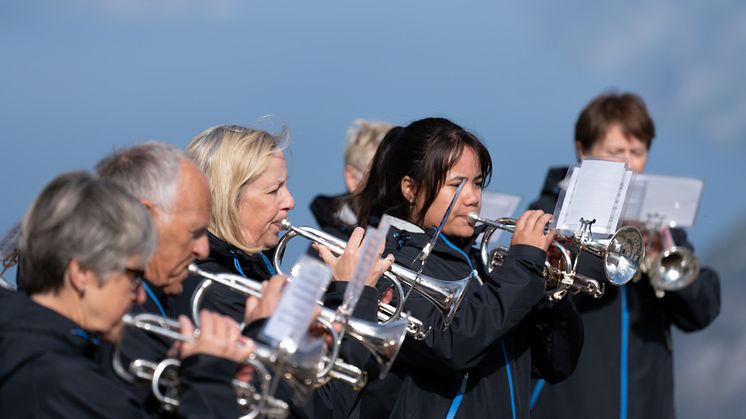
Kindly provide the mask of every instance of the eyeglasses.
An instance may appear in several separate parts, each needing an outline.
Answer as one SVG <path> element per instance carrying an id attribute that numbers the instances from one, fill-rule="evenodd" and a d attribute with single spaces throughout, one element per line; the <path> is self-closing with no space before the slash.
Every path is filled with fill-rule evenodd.
<path id="1" fill-rule="evenodd" d="M 135 290 L 139 289 L 143 282 L 144 270 L 140 269 L 125 267 L 123 272 L 128 275 L 131 282 L 132 288 Z"/>

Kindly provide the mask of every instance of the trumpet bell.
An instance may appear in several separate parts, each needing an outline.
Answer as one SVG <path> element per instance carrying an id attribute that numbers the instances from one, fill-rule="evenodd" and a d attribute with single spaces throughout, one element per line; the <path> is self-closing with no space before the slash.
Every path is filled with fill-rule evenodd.
<path id="1" fill-rule="evenodd" d="M 610 240 L 605 250 L 604 261 L 604 266 L 607 280 L 615 285 L 620 286 L 625 284 L 634 278 L 640 268 L 644 255 L 643 235 L 638 228 L 631 226 L 624 226 L 617 231 Z"/>
<path id="2" fill-rule="evenodd" d="M 686 287 L 692 283 L 697 277 L 700 269 L 698 260 L 689 249 L 681 247 L 673 247 L 665 250 L 658 255 L 648 272 L 648 276 L 653 287 L 658 290 L 669 291 L 675 291 Z"/>
<path id="3" fill-rule="evenodd" d="M 365 347 L 372 355 L 380 366 L 380 373 L 379 378 L 384 378 L 387 374 L 394 362 L 397 356 L 407 334 L 408 320 L 408 316 L 404 313 L 400 318 L 394 321 L 383 324 L 379 324 L 357 319 L 350 319 L 347 333 L 353 337 Z"/>

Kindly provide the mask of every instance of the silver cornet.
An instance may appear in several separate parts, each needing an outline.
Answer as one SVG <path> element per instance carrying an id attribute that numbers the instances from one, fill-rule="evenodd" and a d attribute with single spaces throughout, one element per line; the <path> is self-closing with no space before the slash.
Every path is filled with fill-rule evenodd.
<path id="1" fill-rule="evenodd" d="M 438 308 L 443 317 L 445 327 L 449 325 L 466 293 L 466 289 L 470 282 L 471 276 L 456 281 L 445 281 L 419 274 L 395 263 L 383 275 L 393 283 L 397 301 L 404 301 L 403 285 L 413 289 Z M 344 252 L 346 242 L 325 232 L 309 227 L 295 227 L 286 219 L 282 221 L 281 228 L 288 231 L 279 240 L 273 261 L 276 271 L 280 272 L 281 259 L 288 241 L 295 237 L 299 236 L 325 247 L 338 257 Z M 401 305 L 395 308 L 390 306 L 384 309 L 379 315 L 379 319 L 398 319 L 403 308 Z M 414 338 L 421 340 L 427 333 L 420 321 L 413 321 L 409 327 Z"/>
<path id="2" fill-rule="evenodd" d="M 650 254 L 655 256 L 646 256 L 642 265 L 642 271 L 647 274 L 651 284 L 659 297 L 663 296 L 665 291 L 674 291 L 682 289 L 688 286 L 698 278 L 700 268 L 698 258 L 688 249 L 674 244 L 669 227 L 661 222 L 646 225 L 647 242 L 646 246 Z"/>
<path id="3" fill-rule="evenodd" d="M 568 292 L 575 294 L 582 292 L 596 298 L 603 296 L 604 284 L 597 280 L 577 273 L 578 254 L 573 255 L 566 247 L 571 246 L 581 251 L 585 251 L 599 257 L 604 258 L 604 268 L 606 279 L 614 285 L 620 286 L 632 280 L 637 272 L 644 254 L 642 243 L 642 235 L 636 227 L 626 226 L 619 229 L 606 244 L 591 241 L 590 222 L 581 219 L 581 226 L 574 236 L 558 236 L 552 244 L 559 251 L 561 259 L 559 265 L 555 267 L 548 260 L 545 264 L 544 276 L 547 281 L 547 295 L 552 300 L 562 299 Z M 473 222 L 487 225 L 480 246 L 480 256 L 484 265 L 490 271 L 500 264 L 506 253 L 506 249 L 499 248 L 490 252 L 488 248 L 489 240 L 497 229 L 514 233 L 516 220 L 512 218 L 500 218 L 495 221 L 479 217 L 475 212 L 468 216 Z"/>
<path id="4" fill-rule="evenodd" d="M 133 360 L 127 368 L 122 365 L 119 346 L 113 355 L 113 370 L 124 380 L 131 383 L 139 381 L 149 382 L 152 393 L 161 404 L 163 409 L 170 412 L 174 411 L 179 405 L 179 392 L 178 369 L 180 365 L 180 361 L 168 358 L 157 363 L 148 360 L 138 359 Z M 259 361 L 256 355 L 246 361 L 255 368 L 255 375 L 259 376 L 260 391 L 249 384 L 233 379 L 233 387 L 237 397 L 237 402 L 245 418 L 265 417 L 281 419 L 286 418 L 288 414 L 288 404 L 269 395 L 272 376 L 263 364 Z M 143 330 L 147 332 L 178 341 L 193 342 L 195 338 L 180 334 L 180 325 L 177 321 L 146 313 L 134 316 L 127 314 L 122 318 L 125 325 Z M 258 348 L 261 352 L 264 348 Z"/>
<path id="5" fill-rule="evenodd" d="M 407 332 L 408 317 L 404 314 L 402 318 L 389 324 L 382 325 L 354 318 L 346 318 L 346 334 L 358 341 L 371 353 L 381 367 L 381 379 L 388 373 L 401 347 Z M 204 278 L 192 296 L 191 304 L 193 317 L 197 314 L 206 291 L 214 282 L 228 287 L 232 290 L 246 296 L 261 297 L 261 283 L 255 280 L 227 273 L 214 274 L 203 270 L 193 264 L 188 267 L 190 272 Z M 335 311 L 322 306 L 320 312 L 319 319 L 322 325 L 334 338 L 334 344 L 337 345 L 336 330 L 331 326 L 331 322 L 340 320 Z M 338 368 L 335 374 L 341 376 L 332 378 L 340 378 L 356 387 L 364 385 L 364 381 L 357 372 L 349 371 L 348 375 L 344 376 L 344 368 Z M 331 369 L 327 367 L 319 371 L 319 380 L 323 379 Z M 335 348 L 332 352 L 336 353 L 339 348 Z M 335 360 L 333 365 L 342 360 Z"/>

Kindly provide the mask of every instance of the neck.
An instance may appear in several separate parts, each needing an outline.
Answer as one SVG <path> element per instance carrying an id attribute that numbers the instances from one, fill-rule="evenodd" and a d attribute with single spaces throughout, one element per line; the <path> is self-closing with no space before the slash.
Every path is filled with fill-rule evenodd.
<path id="1" fill-rule="evenodd" d="M 55 292 L 54 291 L 42 294 L 35 294 L 30 298 L 38 304 L 52 310 L 65 317 L 71 320 L 85 329 L 87 328 L 79 296 L 75 291 L 67 289 L 63 289 Z"/>

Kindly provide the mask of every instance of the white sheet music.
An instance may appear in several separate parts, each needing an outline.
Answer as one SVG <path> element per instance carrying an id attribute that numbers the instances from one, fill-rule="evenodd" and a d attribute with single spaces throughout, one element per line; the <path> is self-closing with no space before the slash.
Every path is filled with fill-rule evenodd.
<path id="1" fill-rule="evenodd" d="M 516 209 L 521 201 L 521 196 L 502 193 L 484 191 L 482 194 L 482 203 L 479 216 L 493 220 L 503 217 L 514 217 Z M 498 243 L 503 231 L 498 229 L 492 236 L 488 248 L 491 249 Z M 481 243 L 481 234 L 476 241 Z"/>
<path id="2" fill-rule="evenodd" d="M 695 221 L 704 185 L 703 181 L 699 179 L 654 175 L 636 175 L 630 187 L 631 191 L 628 205 L 626 207 L 622 219 L 644 222 L 659 220 L 670 226 L 691 227 Z"/>
<path id="3" fill-rule="evenodd" d="M 591 159 L 585 159 L 578 167 L 572 170 L 566 190 L 557 204 L 551 226 L 566 234 L 573 234 L 580 225 L 579 219 L 596 220 L 592 227 L 593 234 L 599 238 L 611 236 L 616 230 L 621 216 L 632 175 L 632 171 L 626 168 L 624 163 L 614 161 Z"/>
<path id="4" fill-rule="evenodd" d="M 305 335 L 313 319 L 312 315 L 317 303 L 323 294 L 331 279 L 331 271 L 325 264 L 307 255 L 303 255 L 291 270 L 291 282 L 285 286 L 279 303 L 262 330 L 261 335 L 266 341 L 275 346 L 282 342 L 287 342 L 289 348 L 297 348 Z"/>
<path id="5" fill-rule="evenodd" d="M 391 223 L 391 217 L 385 214 L 380 220 L 378 228 L 370 227 L 366 228 L 366 234 L 362 245 L 359 251 L 359 255 L 358 260 L 351 278 L 346 288 L 343 302 L 339 309 L 344 313 L 351 315 L 365 286 L 365 282 L 374 264 L 379 256 L 379 250 L 385 242 Z"/>

